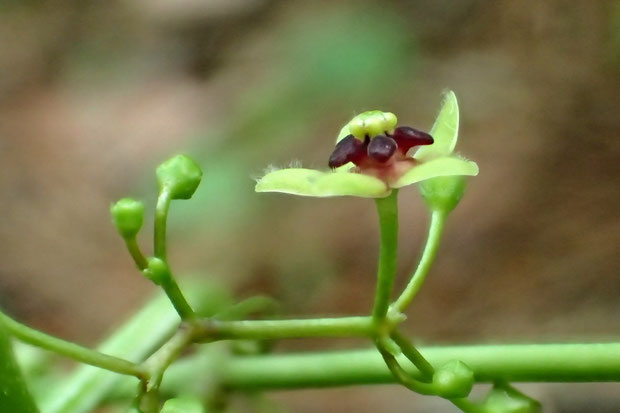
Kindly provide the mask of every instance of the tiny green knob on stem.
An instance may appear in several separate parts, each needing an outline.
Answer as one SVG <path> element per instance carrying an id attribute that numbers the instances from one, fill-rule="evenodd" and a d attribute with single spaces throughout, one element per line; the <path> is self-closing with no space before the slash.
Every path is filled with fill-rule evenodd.
<path id="1" fill-rule="evenodd" d="M 171 277 L 171 273 L 168 264 L 163 260 L 159 258 L 155 257 L 149 257 L 147 260 L 147 267 L 143 271 L 144 276 L 150 280 L 157 285 L 162 285 L 166 283 Z"/>

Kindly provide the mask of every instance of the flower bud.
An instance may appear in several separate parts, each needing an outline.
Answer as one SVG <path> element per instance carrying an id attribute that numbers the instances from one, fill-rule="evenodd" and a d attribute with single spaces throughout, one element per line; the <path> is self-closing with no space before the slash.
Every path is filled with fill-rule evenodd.
<path id="1" fill-rule="evenodd" d="M 457 206 L 465 191 L 466 187 L 466 180 L 464 176 L 452 175 L 454 176 L 439 176 L 420 182 L 420 188 L 421 194 L 428 206 L 433 210 L 441 211 L 445 213 L 449 213 Z"/>
<path id="2" fill-rule="evenodd" d="M 170 270 L 166 262 L 159 258 L 155 257 L 151 257 L 147 259 L 147 267 L 143 271 L 143 275 L 154 283 L 158 285 L 162 285 L 166 280 L 170 279 Z"/>
<path id="3" fill-rule="evenodd" d="M 202 171 L 197 163 L 186 155 L 176 155 L 159 165 L 156 172 L 160 191 L 169 191 L 171 199 L 190 199 L 200 183 L 202 176 Z"/>
<path id="4" fill-rule="evenodd" d="M 540 413 L 541 409 L 540 403 L 535 400 L 528 397 L 513 389 L 492 388 L 482 405 L 484 413 Z"/>
<path id="5" fill-rule="evenodd" d="M 123 198 L 112 205 L 110 209 L 113 222 L 120 235 L 125 239 L 134 238 L 141 228 L 142 227 L 144 211 L 144 205 L 142 202 L 129 198 Z"/>
<path id="6" fill-rule="evenodd" d="M 466 364 L 458 360 L 452 360 L 440 368 L 435 371 L 432 382 L 436 392 L 440 396 L 446 398 L 458 398 L 465 397 L 471 392 L 474 382 L 474 373 Z"/>

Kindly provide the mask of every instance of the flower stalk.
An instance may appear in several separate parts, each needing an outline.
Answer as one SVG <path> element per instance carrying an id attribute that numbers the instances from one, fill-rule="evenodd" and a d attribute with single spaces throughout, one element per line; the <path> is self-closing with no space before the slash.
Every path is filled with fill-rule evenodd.
<path id="1" fill-rule="evenodd" d="M 380 237 L 380 242 L 378 268 L 375 300 L 372 312 L 372 317 L 376 324 L 380 324 L 386 317 L 396 274 L 397 264 L 398 240 L 398 191 L 394 190 L 388 197 L 375 199 L 376 205 L 379 217 Z"/>
<path id="2" fill-rule="evenodd" d="M 425 281 L 428 274 L 437 254 L 447 215 L 445 212 L 437 210 L 431 213 L 431 219 L 429 227 L 427 239 L 420 259 L 415 271 L 411 276 L 410 280 L 401 294 L 391 306 L 395 311 L 404 312 L 411 303 L 420 290 Z"/>

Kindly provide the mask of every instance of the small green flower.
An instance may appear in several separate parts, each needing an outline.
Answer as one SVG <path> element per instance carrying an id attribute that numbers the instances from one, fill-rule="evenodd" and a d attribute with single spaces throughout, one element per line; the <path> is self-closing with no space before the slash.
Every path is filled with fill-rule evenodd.
<path id="1" fill-rule="evenodd" d="M 406 126 L 397 127 L 397 117 L 389 112 L 373 111 L 365 112 L 354 117 L 341 131 L 337 139 L 337 143 L 328 163 L 331 170 L 324 171 L 302 168 L 292 168 L 273 170 L 258 180 L 255 188 L 256 192 L 279 192 L 305 196 L 323 197 L 340 196 L 354 196 L 370 198 L 379 198 L 388 196 L 392 190 L 437 177 L 446 176 L 474 176 L 478 174 L 478 167 L 476 163 L 465 159 L 453 153 L 458 138 L 459 111 L 455 94 L 450 90 L 445 96 L 440 112 L 429 134 Z"/>

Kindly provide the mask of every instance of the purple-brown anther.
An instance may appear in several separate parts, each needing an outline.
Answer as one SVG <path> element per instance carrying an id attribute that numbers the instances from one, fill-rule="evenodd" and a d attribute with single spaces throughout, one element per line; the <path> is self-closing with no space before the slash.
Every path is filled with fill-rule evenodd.
<path id="1" fill-rule="evenodd" d="M 396 127 L 393 133 L 392 137 L 396 142 L 403 154 L 406 154 L 412 147 L 416 146 L 431 145 L 434 141 L 432 136 L 425 132 L 406 126 Z"/>
<path id="2" fill-rule="evenodd" d="M 331 155 L 328 163 L 330 168 L 336 168 L 351 162 L 357 166 L 359 172 L 393 178 L 407 168 L 398 168 L 396 164 L 403 161 L 411 166 L 413 159 L 406 157 L 407 152 L 413 147 L 433 144 L 433 138 L 428 133 L 406 126 L 402 126 L 394 129 L 392 134 L 378 135 L 371 138 L 367 134 L 363 141 L 350 134 L 338 143 Z"/>
<path id="3" fill-rule="evenodd" d="M 368 138 L 363 142 L 356 138 L 352 135 L 348 135 L 337 144 L 329 159 L 328 164 L 330 168 L 336 168 L 344 165 L 350 162 L 359 165 L 363 159 L 367 156 L 367 149 L 369 138 Z"/>
<path id="4" fill-rule="evenodd" d="M 390 159 L 395 152 L 397 148 L 397 144 L 395 140 L 389 137 L 381 135 L 372 138 L 368 145 L 367 152 L 368 156 L 380 163 L 384 163 Z"/>

